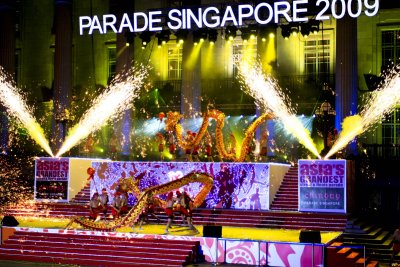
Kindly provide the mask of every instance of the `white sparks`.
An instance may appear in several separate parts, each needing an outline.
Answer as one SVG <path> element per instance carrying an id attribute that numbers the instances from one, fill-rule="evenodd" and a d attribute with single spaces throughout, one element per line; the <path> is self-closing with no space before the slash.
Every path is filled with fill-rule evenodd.
<path id="1" fill-rule="evenodd" d="M 57 154 L 56 157 L 60 156 L 76 145 L 82 140 L 103 126 L 109 119 L 115 119 L 125 111 L 132 108 L 134 99 L 138 97 L 139 90 L 141 89 L 144 80 L 148 74 L 147 68 L 141 67 L 132 71 L 133 75 L 125 77 L 123 82 L 121 78 L 111 84 L 109 88 L 105 92 L 95 99 L 92 106 L 82 117 L 76 126 L 73 127 L 69 132 L 67 137 Z"/>
<path id="2" fill-rule="evenodd" d="M 277 118 L 281 120 L 286 130 L 296 138 L 305 147 L 312 153 L 319 158 L 320 158 L 319 154 L 315 145 L 311 138 L 310 133 L 304 126 L 285 102 L 289 102 L 285 95 L 280 91 L 277 83 L 270 77 L 266 77 L 262 72 L 261 67 L 257 65 L 251 68 L 248 63 L 244 61 L 238 64 L 239 74 L 247 89 L 246 91 L 253 97 L 254 97 L 258 104 L 265 108 L 266 110 L 270 110 Z"/>
<path id="3" fill-rule="evenodd" d="M 34 113 L 30 110 L 29 110 L 22 96 L 15 87 L 14 87 L 8 82 L 5 74 L 4 74 L 2 69 L 0 69 L 0 101 L 7 110 L 7 113 L 25 127 L 27 131 L 33 140 L 40 146 L 51 156 L 53 156 L 49 143 L 44 134 L 44 130 L 38 123 L 35 118 L 30 114 Z"/>
<path id="4" fill-rule="evenodd" d="M 359 115 L 347 117 L 343 123 L 342 127 L 343 129 L 339 137 L 325 157 L 328 158 L 343 148 L 358 135 L 364 132 L 374 125 L 382 120 L 384 116 L 392 112 L 400 100 L 400 74 L 393 70 L 391 74 L 386 78 L 380 89 L 373 92 L 368 102 L 364 106 Z M 346 120 L 352 121 L 347 123 Z"/>

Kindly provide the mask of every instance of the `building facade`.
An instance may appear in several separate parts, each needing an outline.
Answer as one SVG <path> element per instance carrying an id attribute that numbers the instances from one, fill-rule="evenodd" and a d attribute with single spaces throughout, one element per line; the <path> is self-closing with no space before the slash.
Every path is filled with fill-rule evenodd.
<path id="1" fill-rule="evenodd" d="M 134 64 L 142 64 L 150 67 L 149 82 L 139 100 L 135 101 L 135 108 L 124 113 L 121 120 L 105 126 L 97 135 L 100 144 L 106 147 L 111 136 L 115 133 L 124 138 L 121 153 L 127 156 L 132 155 L 134 144 L 131 140 L 140 126 L 136 121 L 156 117 L 160 112 L 179 111 L 187 118 L 199 117 L 201 113 L 210 108 L 216 108 L 231 116 L 260 114 L 264 110 L 259 110 L 254 100 L 240 88 L 235 60 L 240 55 L 259 61 L 265 74 L 273 76 L 296 110 L 298 115 L 314 116 L 324 102 L 328 102 L 334 110 L 336 115 L 313 124 L 317 129 L 328 120 L 329 132 L 334 128 L 341 130 L 341 123 L 345 117 L 356 114 L 367 103 L 364 99 L 377 87 L 383 71 L 400 62 L 400 5 L 389 1 L 380 1 L 379 11 L 372 17 L 362 14 L 356 19 L 345 18 L 338 20 L 330 18 L 316 23 L 313 31 L 307 31 L 312 25 L 290 23 L 281 18 L 275 26 L 263 27 L 251 20 L 229 32 L 229 22 L 225 27 L 203 30 L 194 28 L 185 32 L 174 31 L 144 32 L 134 34 L 127 32 L 116 34 L 111 31 L 103 34 L 96 30 L 91 34 L 79 34 L 79 17 L 112 14 L 120 16 L 125 13 L 214 5 L 222 9 L 239 3 L 228 1 L 161 1 L 93 0 L 88 1 L 58 0 L 12 1 L 0 0 L 1 30 L 0 62 L 5 72 L 14 77 L 16 86 L 26 93 L 29 105 L 34 106 L 34 111 L 50 140 L 53 148 L 59 148 L 68 130 L 89 107 L 94 97 L 106 89 L 115 76 L 124 72 Z M 375 156 L 399 158 L 400 110 L 396 108 L 392 114 L 357 138 L 365 146 L 362 150 Z M 10 136 L 23 135 L 22 130 L 9 130 L 12 123 L 3 109 L 2 124 L 2 147 L 10 146 Z M 309 11 L 306 15 L 315 22 L 316 11 L 312 7 L 316 3 L 309 0 Z M 348 154 L 359 154 L 357 145 L 351 144 Z M 83 144 L 71 151 L 71 155 L 82 153 Z M 324 139 L 320 130 L 316 129 L 315 138 Z M 399 194 L 393 196 L 399 211 Z M 263 1 L 244 1 L 253 6 Z M 65 119 L 65 110 L 74 115 Z M 179 37 L 184 37 L 184 42 L 180 44 Z"/>

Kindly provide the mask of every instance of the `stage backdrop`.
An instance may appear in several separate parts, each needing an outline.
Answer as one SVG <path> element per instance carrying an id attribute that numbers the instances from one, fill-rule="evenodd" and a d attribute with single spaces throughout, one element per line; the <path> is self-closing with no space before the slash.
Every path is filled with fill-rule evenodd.
<path id="1" fill-rule="evenodd" d="M 299 176 L 299 211 L 324 212 L 333 212 L 346 213 L 346 160 L 298 160 L 299 170 L 298 168 Z"/>
<path id="2" fill-rule="evenodd" d="M 139 188 L 143 190 L 149 187 L 166 183 L 170 181 L 178 179 L 193 171 L 209 173 L 214 179 L 214 184 L 202 207 L 209 208 L 241 209 L 258 210 L 268 210 L 270 202 L 273 198 L 276 191 L 275 188 L 279 186 L 290 165 L 267 163 L 237 163 L 215 162 L 93 162 L 92 167 L 96 170 L 94 178 L 91 184 L 91 195 L 95 192 L 99 192 L 105 187 L 112 198 L 120 178 L 132 177 L 138 180 Z M 181 188 L 191 196 L 197 195 L 201 187 L 201 183 L 194 183 Z M 133 205 L 136 201 L 133 196 L 130 196 L 130 204 Z M 275 190 L 270 190 L 271 186 Z"/>

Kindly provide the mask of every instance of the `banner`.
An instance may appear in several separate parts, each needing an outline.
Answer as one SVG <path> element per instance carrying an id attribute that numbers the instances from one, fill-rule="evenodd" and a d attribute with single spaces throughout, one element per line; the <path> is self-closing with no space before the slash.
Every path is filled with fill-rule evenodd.
<path id="1" fill-rule="evenodd" d="M 37 158 L 35 161 L 35 193 L 34 191 L 35 200 L 54 200 L 62 202 L 68 201 L 69 173 L 69 158 Z"/>
<path id="2" fill-rule="evenodd" d="M 299 170 L 298 176 L 299 178 L 299 188 L 298 192 L 299 200 L 299 211 L 326 212 L 333 212 L 346 213 L 346 160 L 298 160 Z"/>

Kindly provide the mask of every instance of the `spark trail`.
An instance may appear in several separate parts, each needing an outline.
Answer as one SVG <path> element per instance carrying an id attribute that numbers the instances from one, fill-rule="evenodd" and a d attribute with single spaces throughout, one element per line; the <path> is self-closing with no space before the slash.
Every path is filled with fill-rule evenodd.
<path id="1" fill-rule="evenodd" d="M 106 91 L 96 98 L 91 108 L 85 112 L 79 122 L 69 132 L 63 144 L 57 154 L 56 157 L 60 156 L 79 143 L 90 134 L 98 130 L 111 119 L 116 119 L 125 111 L 132 108 L 134 100 L 138 97 L 141 88 L 144 82 L 144 80 L 148 75 L 148 70 L 144 67 L 136 67 L 131 70 L 132 75 L 121 77 L 117 77 L 112 84 L 108 87 Z"/>
<path id="2" fill-rule="evenodd" d="M 54 156 L 48 142 L 43 129 L 32 115 L 33 111 L 29 109 L 21 93 L 11 83 L 7 81 L 7 77 L 4 73 L 2 68 L 0 68 L 0 101 L 7 110 L 8 115 L 12 117 L 25 128 L 32 139 L 51 156 Z"/>
<path id="3" fill-rule="evenodd" d="M 395 109 L 396 105 L 400 100 L 400 74 L 394 69 L 391 74 L 387 76 L 384 82 L 379 89 L 373 92 L 370 98 L 358 115 L 346 117 L 342 125 L 343 129 L 339 136 L 339 137 L 325 157 L 327 159 L 343 148 L 358 135 L 364 132 L 374 125 L 382 120 L 384 116 L 390 113 Z"/>
<path id="4" fill-rule="evenodd" d="M 251 67 L 250 64 L 245 61 L 243 61 L 237 64 L 239 71 L 239 76 L 244 86 L 243 85 L 244 90 L 257 100 L 257 104 L 272 112 L 276 118 L 280 119 L 286 130 L 288 132 L 292 135 L 306 148 L 313 154 L 319 158 L 321 158 L 308 130 L 304 127 L 300 120 L 296 117 L 295 112 L 289 108 L 289 99 L 284 95 L 276 81 L 270 77 L 265 76 L 262 72 L 262 70 L 258 63 Z"/>

